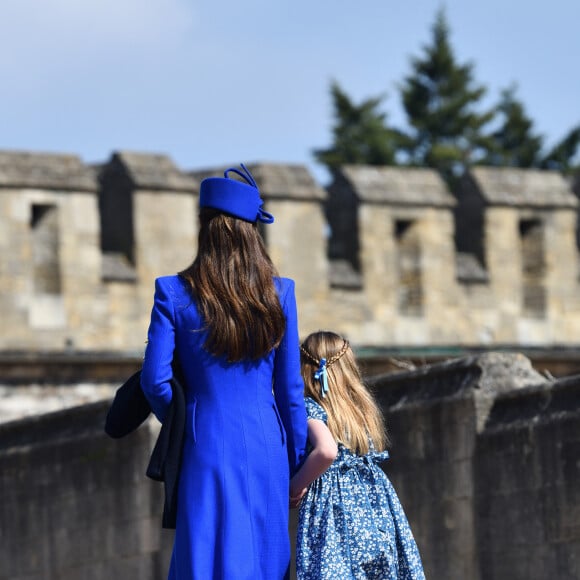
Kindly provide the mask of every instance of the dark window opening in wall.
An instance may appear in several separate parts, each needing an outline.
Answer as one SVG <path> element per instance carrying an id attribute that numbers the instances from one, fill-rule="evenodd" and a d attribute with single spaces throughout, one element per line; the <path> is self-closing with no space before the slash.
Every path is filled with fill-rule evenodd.
<path id="1" fill-rule="evenodd" d="M 118 282 L 132 284 L 137 282 L 133 211 L 133 193 L 135 185 L 121 157 L 115 154 L 110 162 L 99 169 L 99 207 L 102 261 L 102 269 L 101 274 L 103 282 Z"/>
<path id="2" fill-rule="evenodd" d="M 544 234 L 542 222 L 536 219 L 521 220 L 519 225 L 522 271 L 522 306 L 524 315 L 533 318 L 544 318 L 546 307 L 545 272 L 545 261 Z"/>
<path id="3" fill-rule="evenodd" d="M 101 231 L 101 248 L 102 252 L 118 262 L 123 268 L 128 269 L 134 268 L 136 263 L 133 213 L 133 198 L 132 194 L 134 186 L 131 180 L 126 174 L 125 169 L 119 160 L 115 160 L 102 170 L 99 176 L 100 185 L 99 196 L 99 208 Z"/>
<path id="4" fill-rule="evenodd" d="M 398 295 L 398 309 L 401 314 L 409 316 L 423 316 L 423 289 L 421 273 L 421 252 L 420 241 L 415 223 L 408 220 L 396 220 L 395 225 L 395 235 L 397 251 Z"/>
<path id="5" fill-rule="evenodd" d="M 363 276 L 360 256 L 359 215 L 359 201 L 353 193 L 351 184 L 339 172 L 334 175 L 334 180 L 328 188 L 328 197 L 324 204 L 324 211 L 328 226 L 327 255 L 329 262 L 330 287 L 348 291 L 359 292 L 363 287 Z"/>
<path id="6" fill-rule="evenodd" d="M 397 240 L 400 240 L 410 228 L 413 222 L 406 220 L 397 220 L 395 223 L 395 233 Z"/>
<path id="7" fill-rule="evenodd" d="M 33 282 L 34 292 L 38 294 L 61 294 L 59 246 L 58 209 L 56 205 L 44 204 L 34 204 L 31 208 L 31 217 L 30 221 L 31 233 L 31 241 L 33 272 Z"/>

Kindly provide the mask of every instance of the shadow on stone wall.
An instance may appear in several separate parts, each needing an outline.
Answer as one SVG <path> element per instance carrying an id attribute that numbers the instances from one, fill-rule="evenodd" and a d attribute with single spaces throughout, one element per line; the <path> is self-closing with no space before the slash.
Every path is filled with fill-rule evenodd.
<path id="1" fill-rule="evenodd" d="M 102 431 L 109 401 L 92 404 L 0 425 L 0 498 L 2 526 L 0 530 L 0 579 L 5 580 L 156 580 L 166 577 L 173 533 L 160 528 L 163 498 L 161 486 L 145 478 L 144 472 L 155 435 L 153 427 L 144 426 L 122 440 L 112 440 Z"/>
<path id="2" fill-rule="evenodd" d="M 437 364 L 417 370 L 376 377 L 369 381 L 384 409 L 392 442 L 392 458 L 385 466 L 409 517 L 430 580 L 570 580 L 580 578 L 580 491 L 580 376 L 550 382 L 537 373 L 523 355 L 490 353 Z M 0 580 L 160 580 L 166 577 L 173 533 L 161 529 L 162 487 L 146 479 L 144 473 L 157 430 L 152 422 L 124 439 L 114 441 L 102 432 L 109 402 L 105 401 L 0 425 Z"/>
<path id="3" fill-rule="evenodd" d="M 490 353 L 441 363 L 412 372 L 382 376 L 371 381 L 385 411 L 392 440 L 392 460 L 384 466 L 400 496 L 420 548 L 428 578 L 451 580 L 571 580 L 580 578 L 580 494 L 578 486 L 580 465 L 580 375 L 551 382 L 533 370 L 528 359 L 518 354 Z"/>

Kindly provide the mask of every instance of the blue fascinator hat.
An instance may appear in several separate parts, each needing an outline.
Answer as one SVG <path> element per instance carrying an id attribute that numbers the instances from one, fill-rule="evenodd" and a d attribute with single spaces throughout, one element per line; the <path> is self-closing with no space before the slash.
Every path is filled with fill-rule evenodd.
<path id="1" fill-rule="evenodd" d="M 262 209 L 263 204 L 258 187 L 252 175 L 245 165 L 241 164 L 241 170 L 234 168 L 227 169 L 224 173 L 224 177 L 210 177 L 203 180 L 200 186 L 200 207 L 207 207 L 215 209 L 249 222 L 259 221 L 268 224 L 274 222 L 274 217 Z M 234 173 L 245 181 L 242 181 L 228 177 L 228 173 Z"/>

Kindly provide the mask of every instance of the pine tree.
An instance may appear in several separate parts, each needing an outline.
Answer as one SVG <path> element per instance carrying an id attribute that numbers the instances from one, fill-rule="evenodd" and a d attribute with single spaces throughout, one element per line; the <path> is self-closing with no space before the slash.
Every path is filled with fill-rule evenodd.
<path id="1" fill-rule="evenodd" d="M 533 120 L 527 115 L 523 103 L 516 98 L 516 87 L 512 86 L 503 90 L 496 110 L 500 118 L 500 127 L 490 135 L 492 140 L 490 150 L 482 162 L 486 165 L 519 167 L 523 168 L 536 167 L 540 164 L 543 136 L 533 133 Z"/>
<path id="2" fill-rule="evenodd" d="M 317 161 L 327 166 L 330 171 L 344 164 L 391 165 L 396 163 L 395 156 L 398 144 L 398 132 L 387 126 L 386 114 L 380 111 L 384 96 L 366 99 L 359 105 L 354 104 L 348 96 L 335 81 L 331 86 L 331 92 L 334 110 L 333 143 L 328 149 L 320 149 L 314 150 L 314 156 Z"/>
<path id="3" fill-rule="evenodd" d="M 580 124 L 574 128 L 557 144 L 553 148 L 542 160 L 541 165 L 545 168 L 558 170 L 565 174 L 570 174 L 580 171 L 580 161 L 576 157 L 580 144 Z"/>
<path id="4" fill-rule="evenodd" d="M 401 88 L 401 96 L 411 129 L 408 151 L 410 163 L 417 165 L 424 165 L 436 168 L 446 177 L 459 173 L 467 166 L 482 158 L 491 144 L 482 129 L 493 117 L 493 111 L 478 113 L 477 108 L 487 89 L 474 82 L 472 64 L 458 64 L 449 41 L 449 30 L 444 11 L 440 10 L 432 29 L 432 43 L 424 48 L 423 57 L 412 59 L 412 72 L 404 81 Z"/>

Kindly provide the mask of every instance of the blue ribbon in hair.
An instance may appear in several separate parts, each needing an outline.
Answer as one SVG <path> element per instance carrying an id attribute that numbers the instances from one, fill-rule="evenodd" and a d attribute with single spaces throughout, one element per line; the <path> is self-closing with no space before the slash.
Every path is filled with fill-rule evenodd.
<path id="1" fill-rule="evenodd" d="M 320 361 L 319 368 L 315 371 L 314 375 L 314 379 L 319 381 L 321 385 L 321 395 L 323 399 L 328 391 L 328 383 L 327 372 L 326 359 L 322 358 Z"/>

